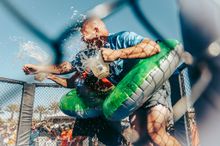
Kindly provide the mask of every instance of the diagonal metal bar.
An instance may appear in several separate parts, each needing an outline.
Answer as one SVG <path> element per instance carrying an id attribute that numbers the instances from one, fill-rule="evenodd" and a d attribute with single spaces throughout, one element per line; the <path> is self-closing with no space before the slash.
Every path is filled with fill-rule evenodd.
<path id="1" fill-rule="evenodd" d="M 75 33 L 76 33 L 76 29 L 75 31 L 74 28 L 79 27 L 83 24 L 75 21 L 72 24 L 72 25 L 63 31 L 56 40 L 53 40 L 50 38 L 44 33 L 36 26 L 32 23 L 19 12 L 9 1 L 5 0 L 1 0 L 2 5 L 7 9 L 9 13 L 11 13 L 13 17 L 17 19 L 23 26 L 45 43 L 50 46 L 55 53 L 55 64 L 57 64 L 61 62 L 63 56 L 61 52 L 62 48 L 62 41 Z M 117 0 L 117 1 L 110 3 L 105 2 L 96 6 L 92 9 L 87 11 L 86 14 L 88 16 L 93 16 L 95 15 L 103 19 L 108 17 L 117 12 L 117 10 L 118 10 L 128 2 L 128 0 Z"/>
<path id="2" fill-rule="evenodd" d="M 143 12 L 142 12 L 140 7 L 137 1 L 138 0 L 129 0 L 130 4 L 131 7 L 133 12 L 138 20 L 143 26 L 146 30 L 147 30 L 154 36 L 158 39 L 163 40 L 166 38 L 162 36 L 151 23 L 145 16 Z"/>
<path id="3" fill-rule="evenodd" d="M 0 2 L 12 16 L 26 28 L 30 32 L 36 36 L 42 41 L 48 45 L 49 45 L 51 49 L 55 52 L 55 62 L 57 65 L 60 61 L 61 63 L 62 57 L 61 48 L 50 38 L 35 25 L 28 20 L 28 19 L 24 17 L 24 15 L 20 12 L 7 0 L 1 0 Z"/>
<path id="4" fill-rule="evenodd" d="M 105 19 L 109 17 L 113 14 L 117 12 L 124 6 L 127 4 L 130 4 L 128 3 L 129 1 L 127 0 L 119 0 L 109 3 L 110 2 L 105 2 L 96 6 L 92 9 L 85 12 L 85 15 L 89 17 L 94 16 L 96 16 L 102 19 Z M 67 38 L 71 35 L 73 35 L 77 33 L 78 31 L 73 28 L 76 28 L 81 27 L 81 26 L 83 22 L 81 22 L 73 21 L 71 25 L 66 29 L 57 37 L 56 41 L 58 44 L 62 44 L 62 41 Z"/>
<path id="5" fill-rule="evenodd" d="M 198 100 L 201 95 L 205 90 L 209 84 L 212 78 L 212 75 L 207 65 L 205 63 L 201 68 L 200 66 L 201 73 L 200 77 L 197 82 L 193 85 L 191 93 L 191 106 Z M 187 105 L 186 97 L 182 97 L 184 98 L 179 99 L 173 107 L 174 115 L 174 120 L 176 121 L 178 120 L 184 115 L 187 110 L 187 108 L 186 103 Z"/>
<path id="6" fill-rule="evenodd" d="M 0 4 L 1 2 L 9 12 L 14 17 L 26 28 L 32 33 L 36 36 L 42 41 L 54 49 L 52 50 L 55 51 L 56 58 L 55 59 L 55 63 L 58 64 L 62 59 L 62 52 L 61 54 L 62 46 L 62 41 L 67 38 L 74 33 L 78 33 L 77 32 L 72 30 L 75 30 L 73 29 L 80 26 L 77 26 L 78 22 L 74 21 L 71 26 L 63 31 L 60 35 L 55 41 L 51 39 L 44 33 L 33 24 L 26 18 L 6 0 L 0 0 Z M 117 1 L 110 3 L 103 3 L 96 6 L 92 9 L 87 11 L 86 13 L 88 16 L 92 16 L 96 15 L 101 18 L 106 18 L 117 12 L 123 6 L 129 1 L 126 0 L 117 0 Z M 103 10 L 105 10 L 105 13 L 103 13 Z M 18 91 L 17 89 L 15 92 Z"/>
<path id="7" fill-rule="evenodd" d="M 146 30 L 148 30 L 151 34 L 153 36 L 159 40 L 159 41 L 161 40 L 165 40 L 165 37 L 160 33 L 156 30 L 156 29 L 147 18 L 147 16 L 146 18 L 137 1 L 138 0 L 129 0 L 129 3 L 131 7 L 133 12 L 138 20 Z M 169 43 L 165 42 L 164 43 L 167 47 L 172 48 L 172 47 Z"/>
<path id="8" fill-rule="evenodd" d="M 24 25 L 24 27 L 33 33 L 40 38 L 46 43 L 50 44 L 52 41 L 49 37 L 38 28 L 28 20 L 26 19 L 28 18 L 26 18 L 7 0 L 1 0 L 0 2 L 1 2 L 3 6 L 7 9 L 9 13 L 11 13 L 12 16 L 23 25 Z"/>

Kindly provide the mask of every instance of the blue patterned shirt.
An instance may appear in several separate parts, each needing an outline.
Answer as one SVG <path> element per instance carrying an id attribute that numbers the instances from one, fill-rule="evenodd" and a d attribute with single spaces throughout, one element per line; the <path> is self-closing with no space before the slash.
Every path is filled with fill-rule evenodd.
<path id="1" fill-rule="evenodd" d="M 140 42 L 145 38 L 133 32 L 123 31 L 122 32 L 114 33 L 110 34 L 106 43 L 104 46 L 106 48 L 110 48 L 114 50 L 122 49 L 131 47 L 136 45 L 140 43 Z M 112 83 L 116 85 L 117 83 L 121 81 L 121 80 L 132 68 L 139 60 L 140 59 L 119 59 L 110 63 L 110 75 L 108 78 Z M 77 68 L 80 71 L 84 70 L 78 66 L 80 66 L 82 65 L 81 60 L 79 59 L 83 57 L 82 53 L 79 52 L 76 56 L 75 60 L 71 62 L 73 66 Z M 91 56 L 94 55 L 96 50 L 91 49 L 87 49 L 80 52 L 84 52 L 83 54 L 87 54 L 85 55 L 89 57 Z"/>

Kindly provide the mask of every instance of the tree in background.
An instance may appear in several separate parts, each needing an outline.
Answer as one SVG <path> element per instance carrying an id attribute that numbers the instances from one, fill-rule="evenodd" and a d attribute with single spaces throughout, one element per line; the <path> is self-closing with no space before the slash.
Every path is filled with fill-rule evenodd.
<path id="1" fill-rule="evenodd" d="M 48 109 L 44 106 L 40 105 L 36 107 L 34 111 L 35 113 L 39 113 L 39 121 L 41 121 L 42 117 L 43 114 L 47 114 L 48 113 Z"/>
<path id="2" fill-rule="evenodd" d="M 59 103 L 55 101 L 53 102 L 49 105 L 49 110 L 53 112 L 53 114 L 55 114 L 60 110 L 59 107 Z"/>
<path id="3" fill-rule="evenodd" d="M 8 120 L 13 120 L 14 118 L 14 114 L 19 112 L 19 105 L 17 104 L 11 104 L 7 106 L 5 110 L 6 111 L 10 113 L 11 113 L 10 119 Z"/>

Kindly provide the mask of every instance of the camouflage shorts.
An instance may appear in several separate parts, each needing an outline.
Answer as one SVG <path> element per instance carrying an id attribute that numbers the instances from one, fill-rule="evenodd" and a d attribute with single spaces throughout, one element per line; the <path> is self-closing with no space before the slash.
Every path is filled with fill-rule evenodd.
<path id="1" fill-rule="evenodd" d="M 142 108 L 144 108 L 148 110 L 153 107 L 157 106 L 158 105 L 162 105 L 166 107 L 169 111 L 167 117 L 167 129 L 168 131 L 172 130 L 174 122 L 173 119 L 173 111 L 171 101 L 171 90 L 169 81 L 167 81 L 156 91 L 155 92 L 155 93 L 149 97 L 149 98 L 145 103 Z"/>

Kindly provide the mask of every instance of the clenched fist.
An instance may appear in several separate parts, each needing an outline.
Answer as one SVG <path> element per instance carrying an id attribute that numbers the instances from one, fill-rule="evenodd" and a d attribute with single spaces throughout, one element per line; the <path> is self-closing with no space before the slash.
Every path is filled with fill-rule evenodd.
<path id="1" fill-rule="evenodd" d="M 103 60 L 107 62 L 111 62 L 116 60 L 120 58 L 120 50 L 114 50 L 106 48 L 102 48 L 100 49 L 102 53 Z"/>
<path id="2" fill-rule="evenodd" d="M 41 70 L 39 66 L 32 64 L 27 64 L 22 67 L 24 68 L 22 68 L 26 75 L 31 74 L 36 74 L 40 72 Z"/>

